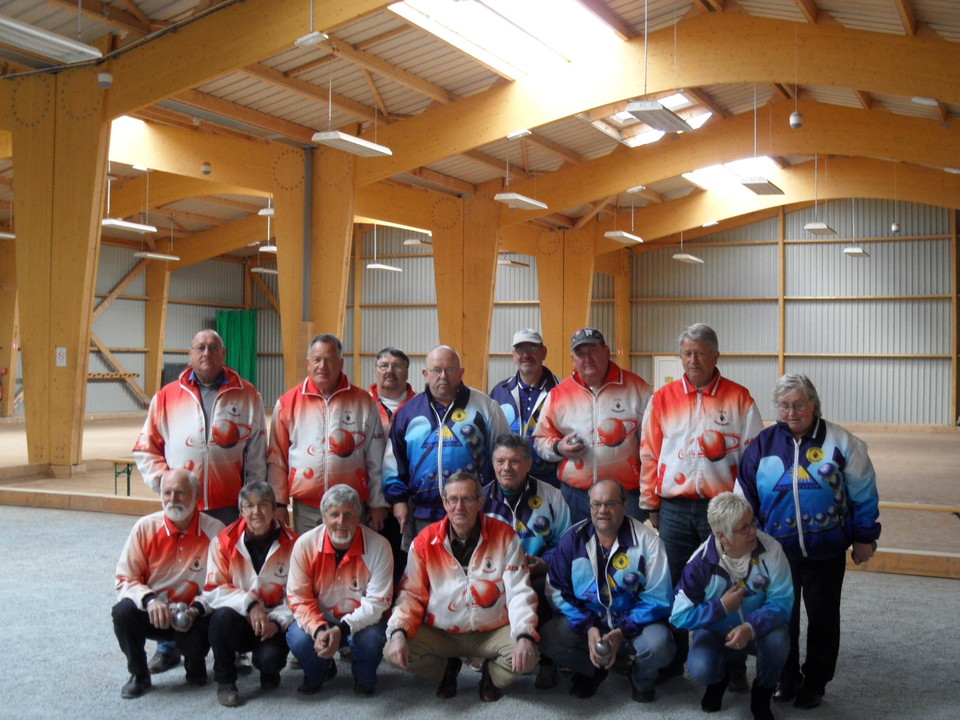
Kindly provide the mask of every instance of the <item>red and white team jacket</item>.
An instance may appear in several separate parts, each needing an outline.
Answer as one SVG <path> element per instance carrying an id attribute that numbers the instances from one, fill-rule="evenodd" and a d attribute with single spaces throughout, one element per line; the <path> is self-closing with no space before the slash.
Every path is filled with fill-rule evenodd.
<path id="1" fill-rule="evenodd" d="M 387 636 L 395 629 L 403 629 L 412 639 L 422 623 L 452 633 L 487 632 L 509 625 L 514 641 L 521 635 L 529 635 L 537 642 L 537 597 L 530 583 L 529 572 L 519 540 L 512 527 L 501 521 L 485 515 L 480 515 L 481 535 L 466 572 L 451 552 L 447 518 L 430 525 L 417 535 L 411 547 L 399 594 L 388 623 Z"/>
<path id="2" fill-rule="evenodd" d="M 380 400 L 379 389 L 376 384 L 370 384 L 368 391 L 371 396 L 376 402 L 380 413 L 381 421 L 384 431 L 385 438 L 389 438 L 389 433 L 392 422 L 392 417 L 387 408 Z M 417 394 L 407 382 L 404 396 L 394 412 L 394 414 L 408 401 Z"/>
<path id="3" fill-rule="evenodd" d="M 323 397 L 310 376 L 278 399 L 273 413 L 268 456 L 268 481 L 274 489 L 278 504 L 286 505 L 290 497 L 313 507 L 319 507 L 325 491 L 336 484 L 346 484 L 357 490 L 361 500 L 370 507 L 387 507 L 381 484 L 381 466 L 384 450 L 384 435 L 377 402 L 366 392 L 350 383 L 342 372 L 339 385 L 327 400 Z"/>
<path id="4" fill-rule="evenodd" d="M 292 623 L 293 615 L 286 601 L 286 587 L 290 565 L 290 558 L 297 535 L 292 529 L 281 525 L 279 538 L 274 541 L 258 575 L 254 570 L 248 550 L 243 540 L 246 529 L 246 522 L 241 518 L 222 531 L 210 544 L 207 565 L 208 570 L 203 595 L 204 604 L 211 609 L 230 608 L 245 617 L 252 603 L 259 601 L 268 612 L 268 617 L 284 631 Z M 278 524 L 274 520 L 274 530 Z"/>
<path id="5" fill-rule="evenodd" d="M 642 433 L 641 464 L 642 478 L 640 506 L 649 510 L 659 510 L 661 497 L 676 497 L 709 499 L 724 491 L 732 491 L 736 480 L 739 462 L 745 448 L 763 428 L 761 417 L 754 400 L 746 388 L 725 378 L 717 371 L 714 378 L 701 393 L 690 383 L 686 375 L 660 388 L 655 394 L 644 415 Z"/>
<path id="6" fill-rule="evenodd" d="M 116 587 L 118 601 L 131 598 L 139 609 L 144 609 L 143 600 L 149 594 L 166 594 L 167 601 L 192 603 L 198 596 L 205 582 L 207 557 L 210 542 L 225 528 L 220 521 L 197 511 L 189 528 L 183 533 L 160 511 L 141 518 L 133 527 L 118 561 L 116 572 Z"/>
<path id="7" fill-rule="evenodd" d="M 576 489 L 587 490 L 601 479 L 614 479 L 629 491 L 638 491 L 640 478 L 640 444 L 641 420 L 652 394 L 649 384 L 639 376 L 610 362 L 607 375 L 596 396 L 576 372 L 553 389 L 547 397 L 533 436 L 537 453 L 546 460 L 561 461 L 557 473 L 560 480 Z M 554 443 L 573 431 L 586 443 L 586 452 L 577 459 L 566 459 L 554 452 Z"/>
<path id="8" fill-rule="evenodd" d="M 133 451 L 137 466 L 147 485 L 159 493 L 161 476 L 170 468 L 184 468 L 198 474 L 201 489 L 197 509 L 214 509 L 237 505 L 240 487 L 247 482 L 266 479 L 266 426 L 261 396 L 257 390 L 229 367 L 223 367 L 228 382 L 220 388 L 214 404 L 208 438 L 199 387 L 192 379 L 192 369 L 188 366 L 177 380 L 163 387 L 151 400 L 147 418 Z"/>
<path id="9" fill-rule="evenodd" d="M 335 550 L 328 538 L 325 526 L 320 525 L 303 534 L 297 541 L 293 550 L 287 587 L 287 600 L 301 629 L 311 637 L 321 628 L 345 621 L 353 634 L 379 622 L 390 606 L 393 594 L 393 555 L 388 541 L 365 526 L 359 525 L 352 544 L 337 566 Z"/>

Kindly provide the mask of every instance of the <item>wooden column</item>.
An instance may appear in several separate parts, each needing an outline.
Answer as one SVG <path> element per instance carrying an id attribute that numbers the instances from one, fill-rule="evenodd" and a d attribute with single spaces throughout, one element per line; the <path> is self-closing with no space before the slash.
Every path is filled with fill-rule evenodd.
<path id="1" fill-rule="evenodd" d="M 150 261 L 146 269 L 145 287 L 148 299 L 146 303 L 144 332 L 147 351 L 145 358 L 144 373 L 144 393 L 152 398 L 162 386 L 162 373 L 164 362 L 164 348 L 167 306 L 169 291 L 170 273 L 167 262 Z"/>
<path id="2" fill-rule="evenodd" d="M 18 354 L 16 347 L 18 340 L 16 270 L 15 261 L 15 240 L 0 240 L 0 417 L 13 416 L 14 407 Z"/>
<path id="3" fill-rule="evenodd" d="M 607 338 L 608 343 L 615 341 L 611 349 L 615 362 L 626 369 L 630 369 L 631 360 L 630 355 L 632 343 L 631 307 L 630 303 L 632 280 L 632 255 L 625 247 L 615 251 L 598 256 L 595 269 L 600 272 L 610 274 L 614 280 L 614 338 Z"/>
<path id="4" fill-rule="evenodd" d="M 304 291 L 304 269 L 307 264 L 307 240 L 305 236 L 304 223 L 306 181 L 305 153 L 286 150 L 278 154 L 273 166 L 273 203 L 275 214 L 272 226 L 278 248 L 277 267 L 279 271 L 277 293 L 280 309 L 281 331 L 284 366 L 284 386 L 290 388 L 305 376 L 305 347 L 310 328 L 305 326 Z M 264 220 L 263 229 L 265 238 L 266 224 Z"/>
<path id="5" fill-rule="evenodd" d="M 463 366 L 466 370 L 464 380 L 468 384 L 485 390 L 487 386 L 490 338 L 497 268 L 498 246 L 499 203 L 492 200 L 493 194 L 500 189 L 497 180 L 495 186 L 463 201 L 463 276 L 460 343 L 457 347 L 461 354 Z M 446 299 L 438 293 L 438 302 L 443 303 Z M 440 336 L 444 337 L 442 324 Z"/>
<path id="6" fill-rule="evenodd" d="M 543 235 L 538 245 L 538 277 L 541 313 L 545 344 L 555 349 L 552 357 L 565 359 L 562 365 L 559 359 L 553 361 L 553 371 L 563 375 L 569 366 L 569 340 L 575 331 L 588 323 L 595 263 L 593 233 L 590 229 L 580 231 L 568 230 L 552 235 Z"/>
<path id="7" fill-rule="evenodd" d="M 30 462 L 70 467 L 80 463 L 91 322 L 91 310 L 99 242 L 99 228 L 110 125 L 103 117 L 102 93 L 97 91 L 94 67 L 16 79 L 13 154 L 19 197 L 30 199 L 19 208 L 17 219 L 17 272 L 23 353 L 26 424 Z"/>

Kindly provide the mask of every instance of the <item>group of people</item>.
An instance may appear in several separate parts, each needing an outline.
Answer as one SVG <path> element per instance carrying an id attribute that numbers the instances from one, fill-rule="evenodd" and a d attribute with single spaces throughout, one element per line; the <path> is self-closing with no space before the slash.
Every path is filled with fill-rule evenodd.
<path id="1" fill-rule="evenodd" d="M 290 651 L 304 672 L 300 692 L 314 695 L 337 673 L 336 657 L 350 658 L 355 693 L 373 695 L 381 658 L 432 683 L 441 699 L 454 696 L 464 660 L 480 671 L 480 700 L 494 702 L 518 675 L 536 671 L 536 688 L 556 687 L 559 667 L 571 669 L 571 695 L 590 698 L 614 667 L 628 673 L 633 701 L 654 702 L 657 684 L 686 672 L 705 688 L 701 709 L 718 711 L 726 689 L 746 691 L 746 655 L 758 656 L 750 703 L 754 718 L 771 718 L 771 699 L 814 709 L 835 671 L 840 635 L 839 604 L 848 547 L 857 564 L 872 557 L 880 531 L 875 475 L 863 441 L 821 417 L 819 395 L 805 375 L 784 375 L 772 393 L 779 421 L 765 430 L 750 392 L 718 373 L 718 336 L 706 325 L 696 323 L 678 337 L 683 376 L 654 392 L 642 378 L 614 363 L 602 332 L 584 327 L 571 337 L 572 375 L 561 380 L 543 364 L 548 351 L 538 331 L 522 329 L 512 337 L 517 372 L 486 393 L 465 385 L 459 354 L 447 345 L 429 351 L 420 394 L 408 383 L 409 357 L 388 346 L 375 359 L 376 382 L 364 391 L 344 375 L 342 344 L 334 335 L 318 334 L 307 347 L 307 378 L 278 399 L 268 434 L 259 392 L 225 365 L 224 341 L 211 329 L 193 338 L 189 367 L 155 396 L 133 453 L 145 481 L 160 493 L 162 510 L 137 521 L 118 562 L 114 628 L 131 674 L 120 695 L 137 698 L 151 688 L 151 675 L 184 663 L 187 684 L 207 683 L 206 656 L 211 647 L 218 702 L 239 706 L 238 673 L 259 669 L 262 689 L 277 688 Z M 800 664 L 800 598 L 808 616 L 806 659 Z M 144 642 L 159 641 L 149 663 Z"/>

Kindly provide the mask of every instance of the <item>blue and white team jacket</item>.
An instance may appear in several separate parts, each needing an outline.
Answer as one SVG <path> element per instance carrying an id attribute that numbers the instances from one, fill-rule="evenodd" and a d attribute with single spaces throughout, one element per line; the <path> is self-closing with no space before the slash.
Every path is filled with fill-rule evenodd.
<path id="1" fill-rule="evenodd" d="M 735 583 L 720 563 L 720 548 L 715 536 L 708 538 L 693 554 L 684 569 L 677 586 L 670 622 L 676 627 L 687 630 L 707 629 L 719 635 L 725 635 L 736 626 L 746 623 L 751 625 L 757 638 L 762 637 L 778 627 L 785 626 L 789 621 L 794 601 L 793 585 L 789 564 L 779 543 L 766 533 L 758 532 L 758 546 L 752 553 L 748 575 L 739 583 L 745 590 L 739 611 L 728 613 L 721 602 L 721 598 Z"/>
<path id="2" fill-rule="evenodd" d="M 539 557 L 556 546 L 570 527 L 570 511 L 559 489 L 529 475 L 513 508 L 510 504 L 499 483 L 494 481 L 485 490 L 485 500 L 482 512 L 501 520 L 514 528 L 526 554 Z"/>

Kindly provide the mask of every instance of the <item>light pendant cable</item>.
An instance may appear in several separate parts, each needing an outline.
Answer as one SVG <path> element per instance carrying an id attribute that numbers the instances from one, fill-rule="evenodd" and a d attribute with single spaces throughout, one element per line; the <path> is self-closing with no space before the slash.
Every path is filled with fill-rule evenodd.
<path id="1" fill-rule="evenodd" d="M 378 262 L 377 245 L 377 226 L 374 222 L 373 229 L 373 262 L 366 265 L 367 269 L 382 270 L 397 272 L 403 272 L 402 268 Z"/>

